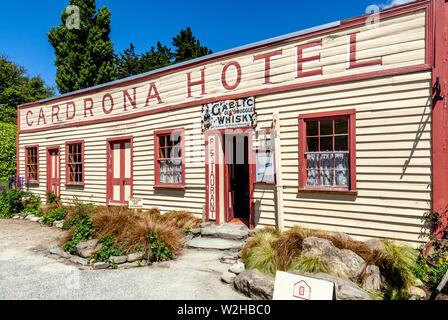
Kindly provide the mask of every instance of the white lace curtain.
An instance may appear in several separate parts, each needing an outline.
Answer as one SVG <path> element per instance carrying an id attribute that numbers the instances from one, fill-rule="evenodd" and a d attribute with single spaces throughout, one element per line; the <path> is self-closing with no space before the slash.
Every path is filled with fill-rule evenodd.
<path id="1" fill-rule="evenodd" d="M 316 153 L 310 152 L 306 154 L 307 156 L 307 185 L 312 186 L 333 186 L 348 187 L 349 175 L 349 154 L 345 152 L 346 153 Z M 320 161 L 320 168 L 319 165 L 319 159 Z"/>

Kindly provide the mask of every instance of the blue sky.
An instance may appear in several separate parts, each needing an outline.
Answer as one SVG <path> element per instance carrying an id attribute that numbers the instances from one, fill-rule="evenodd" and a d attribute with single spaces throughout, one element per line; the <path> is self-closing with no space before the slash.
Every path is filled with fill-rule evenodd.
<path id="1" fill-rule="evenodd" d="M 133 0 L 96 0 L 97 7 L 107 6 L 112 12 L 111 37 L 116 51 L 121 51 L 128 47 L 130 42 L 134 44 L 138 53 L 144 52 L 159 41 L 163 44 L 171 47 L 172 39 L 180 30 L 190 26 L 201 43 L 216 52 L 228 49 L 315 26 L 364 14 L 368 6 L 374 4 L 382 8 L 410 1 L 408 0 L 351 0 L 337 1 L 323 0 L 319 1 L 283 0 L 269 1 L 265 0 L 183 1 L 173 0 L 169 1 Z M 55 86 L 54 50 L 49 43 L 46 34 L 52 26 L 59 25 L 62 10 L 68 5 L 69 0 L 46 0 L 40 1 L 17 0 L 13 1 L 2 1 L 2 8 L 0 12 L 0 54 L 5 54 L 15 62 L 25 67 L 31 75 L 39 74 L 49 86 Z"/>

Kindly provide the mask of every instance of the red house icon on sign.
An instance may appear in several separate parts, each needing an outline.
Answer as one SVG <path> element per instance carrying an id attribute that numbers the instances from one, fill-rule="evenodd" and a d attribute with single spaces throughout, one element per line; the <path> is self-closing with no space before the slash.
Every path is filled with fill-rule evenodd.
<path id="1" fill-rule="evenodd" d="M 295 284 L 294 287 L 293 296 L 296 298 L 304 300 L 310 300 L 311 292 L 311 287 L 303 280 Z"/>

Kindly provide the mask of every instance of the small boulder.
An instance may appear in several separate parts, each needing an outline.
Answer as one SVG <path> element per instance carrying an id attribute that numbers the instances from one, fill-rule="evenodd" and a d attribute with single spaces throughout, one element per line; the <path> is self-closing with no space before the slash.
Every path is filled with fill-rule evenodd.
<path id="1" fill-rule="evenodd" d="M 35 215 L 31 214 L 32 215 L 28 215 L 24 218 L 27 220 L 30 220 L 36 217 Z"/>
<path id="2" fill-rule="evenodd" d="M 350 241 L 353 239 L 350 236 L 345 233 L 341 232 L 329 232 L 328 235 L 335 238 L 339 239 L 343 241 Z"/>
<path id="3" fill-rule="evenodd" d="M 135 253 L 133 253 L 128 255 L 127 258 L 127 262 L 131 263 L 136 261 L 142 258 L 143 258 L 144 254 L 145 253 L 139 252 Z"/>
<path id="4" fill-rule="evenodd" d="M 378 266 L 373 265 L 369 265 L 366 269 L 363 280 L 363 288 L 368 291 L 378 291 L 381 289 L 382 283 L 380 270 Z"/>
<path id="5" fill-rule="evenodd" d="M 57 221 L 53 222 L 53 227 L 59 228 L 62 229 L 63 227 L 64 222 L 63 220 L 61 221 Z"/>
<path id="6" fill-rule="evenodd" d="M 97 262 L 93 264 L 93 270 L 97 270 L 106 269 L 111 265 L 109 263 L 101 262 Z"/>
<path id="7" fill-rule="evenodd" d="M 258 300 L 272 300 L 273 296 L 274 288 L 274 283 L 275 281 L 273 275 L 264 274 L 254 268 L 253 270 L 246 270 L 241 273 L 237 275 L 234 281 L 234 287 L 241 292 L 247 296 L 252 297 Z"/>
<path id="8" fill-rule="evenodd" d="M 71 256 L 70 261 L 74 263 L 79 264 L 83 266 L 88 266 L 88 263 L 87 259 L 76 256 Z"/>
<path id="9" fill-rule="evenodd" d="M 89 257 L 99 250 L 103 249 L 102 248 L 102 244 L 97 242 L 99 241 L 95 239 L 85 242 L 78 243 L 76 247 L 78 255 L 84 258 L 88 258 Z"/>
<path id="10" fill-rule="evenodd" d="M 138 262 L 133 262 L 131 263 L 126 263 L 120 264 L 118 265 L 118 269 L 125 269 L 136 268 L 140 266 Z"/>
<path id="11" fill-rule="evenodd" d="M 237 262 L 231 265 L 229 269 L 229 271 L 235 274 L 239 274 L 245 270 L 245 266 L 243 262 L 241 261 L 237 261 Z"/>
<path id="12" fill-rule="evenodd" d="M 327 261 L 332 271 L 332 273 L 339 277 L 357 280 L 361 277 L 365 268 L 365 261 L 359 256 L 351 250 L 336 248 L 330 240 L 314 237 L 310 237 L 303 240 L 302 247 L 303 253 L 312 258 L 319 258 Z"/>
<path id="13" fill-rule="evenodd" d="M 41 218 L 39 217 L 34 217 L 29 220 L 32 222 L 40 222 L 41 220 Z"/>
<path id="14" fill-rule="evenodd" d="M 12 219 L 20 219 L 20 216 L 16 215 L 15 216 L 14 215 Z"/>
<path id="15" fill-rule="evenodd" d="M 423 289 L 416 287 L 411 287 L 407 289 L 407 292 L 409 296 L 417 296 L 423 299 L 426 298 L 426 293 Z"/>
<path id="16" fill-rule="evenodd" d="M 111 262 L 117 264 L 122 264 L 126 262 L 127 260 L 127 256 L 112 256 L 109 258 L 109 262 Z"/>
<path id="17" fill-rule="evenodd" d="M 224 272 L 221 276 L 221 280 L 226 283 L 229 284 L 233 283 L 234 279 L 236 278 L 236 274 L 231 272 Z"/>

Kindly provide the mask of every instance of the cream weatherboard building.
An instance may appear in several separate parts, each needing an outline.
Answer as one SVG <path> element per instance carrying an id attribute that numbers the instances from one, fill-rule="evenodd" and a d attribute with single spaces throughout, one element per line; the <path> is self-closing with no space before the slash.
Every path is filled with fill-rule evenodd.
<path id="1" fill-rule="evenodd" d="M 18 107 L 19 128 L 17 162 L 19 174 L 30 179 L 31 191 L 44 197 L 48 189 L 69 201 L 75 196 L 84 201 L 105 205 L 128 205 L 131 199 L 146 208 L 159 207 L 162 211 L 188 210 L 205 219 L 221 223 L 239 219 L 251 227 L 278 226 L 288 228 L 297 224 L 307 227 L 347 232 L 356 238 L 384 237 L 408 242 L 417 245 L 426 241 L 422 218 L 425 212 L 446 206 L 446 178 L 445 121 L 446 104 L 444 98 L 447 74 L 442 65 L 446 55 L 446 41 L 437 29 L 447 26 L 445 1 L 420 1 L 347 20 L 337 22 L 214 54 L 133 77 Z M 442 90 L 432 90 L 439 83 Z"/>

